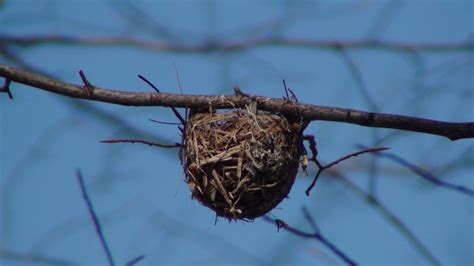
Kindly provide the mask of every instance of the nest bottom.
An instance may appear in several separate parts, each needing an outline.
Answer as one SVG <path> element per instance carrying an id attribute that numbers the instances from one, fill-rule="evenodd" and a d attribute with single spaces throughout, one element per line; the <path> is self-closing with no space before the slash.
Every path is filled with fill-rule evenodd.
<path id="1" fill-rule="evenodd" d="M 253 219 L 263 215 L 278 205 L 288 194 L 294 182 L 298 169 L 301 152 L 301 124 L 297 122 L 291 122 L 281 115 L 243 110 L 218 113 L 196 113 L 190 116 L 185 129 L 185 166 L 186 180 L 191 190 L 193 197 L 197 199 L 204 205 L 215 211 L 217 215 L 231 219 Z"/>

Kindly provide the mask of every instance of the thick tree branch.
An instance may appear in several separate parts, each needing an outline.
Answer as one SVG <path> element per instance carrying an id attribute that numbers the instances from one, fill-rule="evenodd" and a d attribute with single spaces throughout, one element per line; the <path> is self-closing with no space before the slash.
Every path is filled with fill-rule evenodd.
<path id="1" fill-rule="evenodd" d="M 66 96 L 96 101 L 105 102 L 128 106 L 155 106 L 172 107 L 207 108 L 211 106 L 215 109 L 233 108 L 246 105 L 256 100 L 259 110 L 278 112 L 299 117 L 309 121 L 318 120 L 342 122 L 360 125 L 369 127 L 388 128 L 418 132 L 447 137 L 452 140 L 468 138 L 474 138 L 474 122 L 458 123 L 439 121 L 400 115 L 367 112 L 351 109 L 321 106 L 309 104 L 290 102 L 286 100 L 252 95 L 220 95 L 214 96 L 192 95 L 184 95 L 168 93 L 161 93 L 127 92 L 107 89 L 91 86 L 86 90 L 81 86 L 63 82 L 40 75 L 0 64 L 0 76 L 12 81 Z"/>

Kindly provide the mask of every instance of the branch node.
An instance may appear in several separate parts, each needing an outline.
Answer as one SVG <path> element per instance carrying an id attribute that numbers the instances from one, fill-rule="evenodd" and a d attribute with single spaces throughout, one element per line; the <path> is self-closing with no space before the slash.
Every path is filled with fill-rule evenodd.
<path id="1" fill-rule="evenodd" d="M 275 219 L 275 223 L 277 227 L 277 230 L 279 233 L 280 229 L 285 228 L 289 227 L 288 226 L 288 224 L 284 221 L 279 219 Z"/>

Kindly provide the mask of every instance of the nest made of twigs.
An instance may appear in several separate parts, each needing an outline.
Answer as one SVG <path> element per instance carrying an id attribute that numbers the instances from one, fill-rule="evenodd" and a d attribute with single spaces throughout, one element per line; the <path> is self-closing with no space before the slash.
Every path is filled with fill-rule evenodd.
<path id="1" fill-rule="evenodd" d="M 248 108 L 222 112 L 195 112 L 189 116 L 185 129 L 185 148 L 184 163 L 186 179 L 194 198 L 198 199 L 202 204 L 215 211 L 218 216 L 225 217 L 229 219 L 253 219 L 263 215 L 278 205 L 288 194 L 294 182 L 298 170 L 301 153 L 301 135 L 302 127 L 300 122 L 289 119 L 282 115 L 259 111 L 252 111 Z"/>

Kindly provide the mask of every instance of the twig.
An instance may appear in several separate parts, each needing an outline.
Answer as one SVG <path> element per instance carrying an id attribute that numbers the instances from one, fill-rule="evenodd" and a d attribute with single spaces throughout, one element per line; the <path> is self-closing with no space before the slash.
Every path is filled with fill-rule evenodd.
<path id="1" fill-rule="evenodd" d="M 370 127 L 399 129 L 430 134 L 447 137 L 452 140 L 467 138 L 474 138 L 474 122 L 458 123 L 432 120 L 414 117 L 390 114 L 367 112 L 351 109 L 321 106 L 302 103 L 294 103 L 288 106 L 284 99 L 277 99 L 260 96 L 252 96 L 250 100 L 256 100 L 259 110 L 274 112 L 279 112 L 284 107 L 284 114 L 298 116 L 307 121 L 321 120 L 328 121 L 334 121 L 355 124 Z M 235 95 L 222 96 L 184 95 L 165 93 L 137 93 L 118 91 L 94 87 L 94 94 L 90 97 L 81 86 L 66 83 L 26 71 L 0 64 L 0 76 L 16 82 L 70 97 L 130 106 L 157 106 L 172 107 L 207 108 L 211 105 L 213 109 L 233 108 L 237 106 L 244 106 L 249 103 L 249 98 Z"/>
<path id="2" fill-rule="evenodd" d="M 312 227 L 314 231 L 313 233 L 304 232 L 298 229 L 294 228 L 290 226 L 285 222 L 279 219 L 275 219 L 271 218 L 267 215 L 263 216 L 263 219 L 268 222 L 274 223 L 277 227 L 277 230 L 284 229 L 289 232 L 300 237 L 311 239 L 310 238 L 316 239 L 329 249 L 340 258 L 348 265 L 358 265 L 338 248 L 333 244 L 329 240 L 323 236 L 317 227 L 313 217 L 309 213 L 307 209 L 303 206 L 303 210 L 305 218 Z"/>
<path id="3" fill-rule="evenodd" d="M 160 121 L 152 119 L 147 119 L 150 121 L 156 123 L 170 125 L 181 125 L 181 123 L 171 122 Z"/>
<path id="4" fill-rule="evenodd" d="M 345 177 L 339 172 L 331 171 L 333 176 L 337 178 L 350 189 L 356 194 L 363 199 L 364 199 L 367 204 L 371 205 L 390 223 L 412 244 L 417 251 L 433 265 L 440 265 L 440 263 L 435 257 L 428 249 L 415 235 L 401 219 L 399 218 L 384 205 L 377 198 L 366 192 L 351 181 Z"/>
<path id="5" fill-rule="evenodd" d="M 152 83 L 147 79 L 141 75 L 138 75 L 138 77 L 148 84 L 151 87 L 158 93 L 161 94 L 161 91 Z M 181 115 L 176 109 L 175 107 L 171 106 L 171 108 L 176 117 L 179 119 L 183 126 L 184 124 L 185 126 L 185 121 Z"/>
<path id="6" fill-rule="evenodd" d="M 374 153 L 385 150 L 389 149 L 390 148 L 382 147 L 378 147 L 376 148 L 372 148 L 363 150 L 349 154 L 338 159 L 328 164 L 324 165 L 323 165 L 318 161 L 314 155 L 313 156 L 310 160 L 314 162 L 317 166 L 318 170 L 312 182 L 305 192 L 309 197 L 310 192 L 315 185 L 317 180 L 322 172 L 341 162 L 350 158 L 353 157 L 366 153 Z"/>
<path id="7" fill-rule="evenodd" d="M 433 52 L 468 51 L 474 51 L 474 43 L 466 41 L 456 42 L 433 43 L 411 42 L 402 42 L 368 39 L 344 40 L 323 40 L 304 38 L 291 38 L 279 36 L 263 37 L 250 38 L 238 41 L 205 42 L 190 44 L 179 43 L 173 42 L 148 40 L 121 36 L 111 36 L 99 37 L 52 34 L 15 36 L 5 34 L 0 36 L 0 43 L 25 47 L 43 44 L 59 44 L 80 45 L 96 47 L 109 46 L 114 45 L 154 51 L 168 52 L 191 53 L 234 52 L 267 46 L 293 47 L 325 49 L 333 49 L 338 47 L 342 47 L 346 49 L 368 49 L 385 50 L 399 52 L 410 52 L 414 50 L 420 50 Z"/>
<path id="8" fill-rule="evenodd" d="M 283 79 L 283 83 L 285 92 L 286 98 L 283 98 L 289 101 L 295 102 L 297 103 L 299 102 L 297 96 L 296 98 L 296 94 L 288 87 L 287 88 L 286 80 Z"/>
<path id="9" fill-rule="evenodd" d="M 446 182 L 437 177 L 428 171 L 420 167 L 409 162 L 401 157 L 396 155 L 392 153 L 383 152 L 379 153 L 373 155 L 376 156 L 387 158 L 407 168 L 422 178 L 438 186 L 468 195 L 469 196 L 474 197 L 474 190 L 460 185 L 457 185 Z M 358 145 L 362 147 L 362 145 Z"/>
<path id="10" fill-rule="evenodd" d="M 41 255 L 42 254 L 22 253 L 9 250 L 0 249 L 0 259 L 12 260 L 16 262 L 20 265 L 23 263 L 28 264 L 41 265 L 39 264 L 46 265 L 55 265 L 60 266 L 60 265 L 64 266 L 77 265 L 76 263 L 69 261 L 57 258 Z"/>
<path id="11" fill-rule="evenodd" d="M 132 266 L 136 264 L 145 258 L 145 257 L 146 256 L 142 255 L 140 256 L 139 256 L 133 259 L 127 263 L 126 262 L 126 266 Z"/>
<path id="12" fill-rule="evenodd" d="M 359 92 L 362 96 L 365 102 L 369 107 L 371 111 L 378 111 L 378 107 L 375 101 L 370 94 L 366 84 L 363 79 L 363 76 L 361 71 L 358 67 L 356 63 L 350 56 L 347 50 L 342 48 L 338 47 L 340 49 L 336 49 L 347 66 L 350 74 L 356 83 L 356 87 Z"/>
<path id="13" fill-rule="evenodd" d="M 179 72 L 177 66 L 177 65 L 174 61 L 173 63 L 175 71 L 178 84 L 181 96 L 182 94 L 183 96 L 183 90 L 181 84 Z M 185 110 L 185 119 L 188 119 L 188 107 L 186 107 Z M 185 124 L 186 123 L 183 123 L 183 127 Z"/>
<path id="14" fill-rule="evenodd" d="M 8 93 L 7 94 L 8 96 L 12 101 L 13 97 L 10 89 L 11 80 L 7 78 L 6 78 L 4 82 L 4 84 L 1 88 L 0 86 L 0 92 Z"/>
<path id="15" fill-rule="evenodd" d="M 87 191 L 80 171 L 78 169 L 76 173 L 78 179 L 83 198 L 86 203 L 88 210 L 89 214 L 91 217 L 93 221 L 96 232 L 100 240 L 110 266 L 115 266 L 114 261 L 110 250 L 105 239 L 105 237 L 102 231 L 101 225 L 95 212 L 91 201 L 87 193 Z"/>
<path id="16" fill-rule="evenodd" d="M 179 143 L 171 144 L 163 144 L 151 142 L 143 140 L 131 139 L 112 139 L 110 140 L 103 140 L 99 142 L 104 143 L 109 143 L 107 144 L 114 143 L 133 143 L 131 144 L 138 143 L 145 144 L 150 146 L 154 146 L 164 148 L 173 148 L 180 147 L 180 145 Z"/>
<path id="17" fill-rule="evenodd" d="M 85 89 L 89 96 L 92 96 L 92 92 L 93 86 L 88 80 L 82 70 L 80 70 L 79 73 L 80 76 L 84 85 L 84 89 Z"/>

